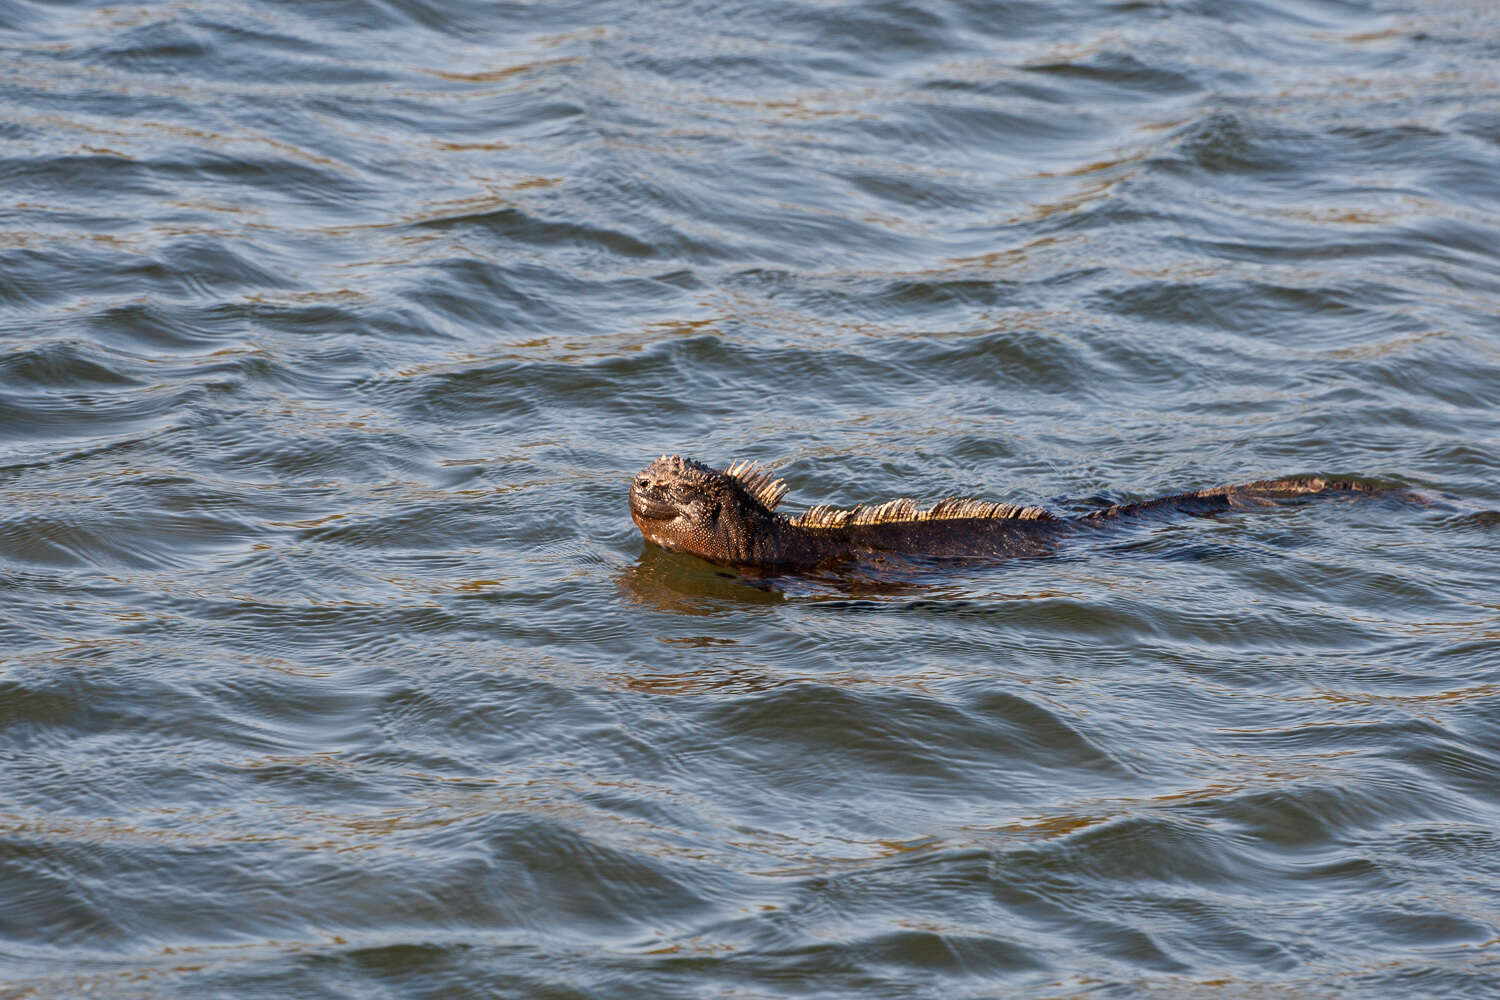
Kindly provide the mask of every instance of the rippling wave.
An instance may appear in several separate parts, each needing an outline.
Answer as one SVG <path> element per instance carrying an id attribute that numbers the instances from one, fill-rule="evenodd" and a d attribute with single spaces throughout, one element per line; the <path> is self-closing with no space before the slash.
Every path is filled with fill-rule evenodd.
<path id="1" fill-rule="evenodd" d="M 1500 726 L 1499 489 L 1500 25 L 1488 3 L 1217 2 L 598 4 L 267 3 L 61 4 L 0 4 L 0 994 L 91 996 L 1486 996 L 1500 988 Z M 825 576 L 751 579 L 644 546 L 624 507 L 626 478 L 659 452 L 777 462 L 797 505 L 967 494 L 1071 509 L 1271 475 L 1348 474 L 1411 487 L 1419 503 L 1326 504 L 1171 521 L 1003 567 L 945 567 L 894 583 Z"/>

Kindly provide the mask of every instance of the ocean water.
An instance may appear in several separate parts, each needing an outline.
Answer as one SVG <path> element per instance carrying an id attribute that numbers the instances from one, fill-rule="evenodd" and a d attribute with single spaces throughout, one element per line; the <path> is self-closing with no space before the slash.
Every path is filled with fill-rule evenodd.
<path id="1" fill-rule="evenodd" d="M 111 4 L 8 1 L 0 20 L 0 997 L 131 997 L 1458 997 L 1500 996 L 1500 18 L 1488 0 L 1061 2 L 432 3 L 413 0 Z M 631 475 L 660 453 L 773 463 L 792 489 L 785 507 L 957 494 L 1067 509 L 1291 473 L 1365 477 L 1411 494 L 1151 522 L 1039 558 L 946 567 L 891 585 L 828 574 L 754 579 L 643 544 L 624 502 Z"/>

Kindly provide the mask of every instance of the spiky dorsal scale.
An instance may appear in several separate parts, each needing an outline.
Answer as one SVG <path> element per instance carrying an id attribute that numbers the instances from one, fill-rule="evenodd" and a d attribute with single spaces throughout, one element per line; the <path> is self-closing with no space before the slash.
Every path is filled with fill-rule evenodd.
<path id="1" fill-rule="evenodd" d="M 792 521 L 797 527 L 830 528 L 852 525 L 876 525 L 951 520 L 1054 520 L 1054 515 L 1042 508 L 950 496 L 923 510 L 912 498 L 899 498 L 875 505 L 856 505 L 850 508 L 838 508 L 831 505 L 816 505 Z M 754 461 L 739 459 L 724 469 L 723 474 L 739 483 L 753 498 L 768 510 L 774 510 L 786 495 L 788 487 L 767 468 Z M 676 455 L 672 461 L 680 462 Z"/>
<path id="2" fill-rule="evenodd" d="M 940 501 L 924 511 L 920 512 L 919 519 L 926 520 L 967 519 L 991 519 L 1046 520 L 1053 519 L 1053 515 L 1044 508 L 1036 506 L 1028 506 L 955 497 L 951 497 Z"/>
<path id="3" fill-rule="evenodd" d="M 733 463 L 723 471 L 726 476 L 737 481 L 747 492 L 768 510 L 774 510 L 789 490 L 783 480 L 776 478 L 770 470 L 753 461 L 741 460 Z"/>
<path id="4" fill-rule="evenodd" d="M 877 505 L 857 505 L 851 508 L 837 508 L 827 505 L 815 506 L 791 522 L 797 526 L 811 528 L 833 528 L 851 525 L 871 525 L 953 520 L 1016 520 L 1039 521 L 1056 519 L 1046 508 L 954 497 L 939 501 L 927 509 L 920 509 L 912 498 L 900 498 Z"/>
<path id="5" fill-rule="evenodd" d="M 874 506 L 862 505 L 852 519 L 853 524 L 877 524 L 917 520 L 921 514 L 915 500 L 908 498 L 899 498 Z"/>

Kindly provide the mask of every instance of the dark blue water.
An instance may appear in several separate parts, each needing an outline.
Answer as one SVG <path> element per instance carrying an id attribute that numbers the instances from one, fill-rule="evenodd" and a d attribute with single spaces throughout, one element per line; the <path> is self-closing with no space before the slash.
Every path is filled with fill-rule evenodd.
<path id="1" fill-rule="evenodd" d="M 415 0 L 101 5 L 11 1 L 0 5 L 0 987 L 4 997 L 1480 997 L 1500 994 L 1500 161 L 1500 22 L 1491 3 L 1348 2 L 431 4 Z M 792 490 L 785 507 L 961 494 L 1068 509 L 1269 476 L 1346 474 L 1402 487 L 1426 502 L 1374 498 L 1159 521 L 1040 558 L 944 568 L 895 585 L 826 576 L 751 579 L 643 544 L 624 503 L 630 475 L 661 452 L 776 463 Z"/>

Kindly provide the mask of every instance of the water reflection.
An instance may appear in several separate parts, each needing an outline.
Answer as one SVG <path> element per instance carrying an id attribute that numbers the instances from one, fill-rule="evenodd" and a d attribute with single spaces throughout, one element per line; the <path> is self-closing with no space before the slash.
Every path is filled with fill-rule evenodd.
<path id="1" fill-rule="evenodd" d="M 770 581 L 742 575 L 692 557 L 668 552 L 651 545 L 643 545 L 641 554 L 636 561 L 615 574 L 616 586 L 628 601 L 658 610 L 697 616 L 711 616 L 733 611 L 739 605 L 774 605 L 786 600 L 787 595 L 773 586 Z"/>

